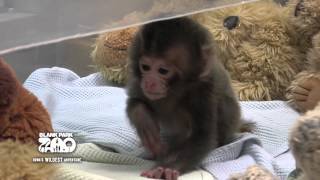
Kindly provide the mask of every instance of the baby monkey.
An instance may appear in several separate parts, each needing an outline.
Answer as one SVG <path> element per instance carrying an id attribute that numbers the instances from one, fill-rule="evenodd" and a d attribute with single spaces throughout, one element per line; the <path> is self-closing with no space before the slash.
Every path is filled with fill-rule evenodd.
<path id="1" fill-rule="evenodd" d="M 143 177 L 172 180 L 176 180 L 180 174 L 185 173 L 197 167 L 210 151 L 231 141 L 237 131 L 239 131 L 241 126 L 239 105 L 231 87 L 227 73 L 215 55 L 211 34 L 203 27 L 189 18 L 183 17 L 174 19 L 155 22 L 142 26 L 134 38 L 129 56 L 130 63 L 129 68 L 131 74 L 129 79 L 128 86 L 127 114 L 131 123 L 136 129 L 138 135 L 144 147 L 150 151 L 157 160 L 157 165 L 153 168 L 141 173 Z"/>

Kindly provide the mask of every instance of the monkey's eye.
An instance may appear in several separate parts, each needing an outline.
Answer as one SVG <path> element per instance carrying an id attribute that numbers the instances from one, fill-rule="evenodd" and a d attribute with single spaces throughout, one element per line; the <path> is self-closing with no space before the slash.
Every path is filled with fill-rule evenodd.
<path id="1" fill-rule="evenodd" d="M 142 64 L 141 67 L 143 71 L 149 71 L 150 70 L 150 66 L 146 65 L 147 64 Z"/>
<path id="2" fill-rule="evenodd" d="M 158 71 L 160 74 L 164 75 L 168 74 L 169 70 L 163 68 L 159 68 Z"/>

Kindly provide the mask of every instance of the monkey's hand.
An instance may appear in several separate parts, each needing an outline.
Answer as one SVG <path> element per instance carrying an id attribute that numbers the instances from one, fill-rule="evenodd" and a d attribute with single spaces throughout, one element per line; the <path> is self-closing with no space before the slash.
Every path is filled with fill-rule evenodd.
<path id="1" fill-rule="evenodd" d="M 143 146 L 151 152 L 154 157 L 155 157 L 159 156 L 162 152 L 162 148 L 160 136 L 160 131 L 158 126 L 153 122 L 148 118 L 150 117 L 143 117 L 142 116 L 141 121 L 137 127 L 137 132 L 141 140 Z"/>
<path id="2" fill-rule="evenodd" d="M 159 166 L 152 169 L 142 172 L 141 175 L 142 176 L 149 178 L 159 179 L 172 180 L 177 180 L 180 174 L 179 171 L 171 168 L 167 168 L 160 166 Z"/>

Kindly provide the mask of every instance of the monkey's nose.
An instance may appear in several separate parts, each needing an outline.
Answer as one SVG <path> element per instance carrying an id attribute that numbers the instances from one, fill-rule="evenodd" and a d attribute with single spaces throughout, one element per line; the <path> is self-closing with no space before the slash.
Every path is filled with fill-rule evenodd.
<path id="1" fill-rule="evenodd" d="M 231 30 L 238 26 L 239 22 L 239 17 L 237 16 L 228 16 L 228 17 L 224 19 L 224 25 L 223 23 L 224 27 L 225 27 L 229 30 Z"/>

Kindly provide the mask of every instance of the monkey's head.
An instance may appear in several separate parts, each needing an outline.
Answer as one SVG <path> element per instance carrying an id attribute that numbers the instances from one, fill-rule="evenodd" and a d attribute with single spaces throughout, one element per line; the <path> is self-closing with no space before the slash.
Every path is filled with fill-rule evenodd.
<path id="1" fill-rule="evenodd" d="M 130 63 L 131 76 L 138 79 L 143 93 L 149 100 L 157 100 L 168 96 L 168 94 L 176 88 L 182 82 L 192 81 L 207 74 L 208 59 L 212 52 L 211 39 L 207 30 L 197 23 L 188 18 L 177 18 L 175 19 L 160 21 L 144 25 L 137 33 L 131 48 L 129 57 Z"/>

